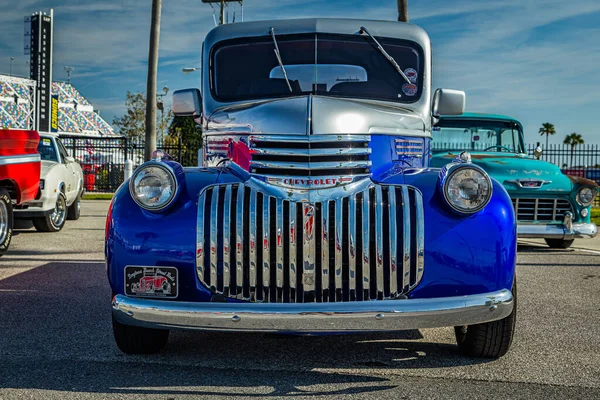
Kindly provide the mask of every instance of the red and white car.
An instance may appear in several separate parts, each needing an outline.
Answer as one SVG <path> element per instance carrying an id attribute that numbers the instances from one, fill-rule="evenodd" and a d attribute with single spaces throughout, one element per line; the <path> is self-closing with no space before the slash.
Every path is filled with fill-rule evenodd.
<path id="1" fill-rule="evenodd" d="M 38 194 L 40 186 L 40 173 L 41 167 L 40 156 L 37 149 L 40 138 L 37 132 L 26 130 L 0 130 L 0 257 L 7 251 L 11 241 L 13 224 L 13 206 L 18 206 L 34 200 Z"/>
<path id="2" fill-rule="evenodd" d="M 76 221 L 80 216 L 81 198 L 84 189 L 83 182 L 83 172 L 81 166 L 70 156 L 57 135 L 49 133 L 40 133 L 40 140 L 37 149 L 41 157 L 41 168 L 40 193 L 35 200 L 15 209 L 15 219 L 21 219 L 32 220 L 36 230 L 43 232 L 56 232 L 62 229 L 67 219 Z"/>

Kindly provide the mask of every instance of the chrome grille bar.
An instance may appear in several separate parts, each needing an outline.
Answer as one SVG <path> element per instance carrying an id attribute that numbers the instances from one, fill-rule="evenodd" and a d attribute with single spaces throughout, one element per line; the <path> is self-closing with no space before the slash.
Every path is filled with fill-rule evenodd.
<path id="1" fill-rule="evenodd" d="M 210 235 L 210 281 L 213 287 L 219 289 L 217 283 L 217 258 L 218 260 L 217 251 L 218 251 L 217 246 L 217 224 L 211 224 Z M 219 188 L 215 187 L 212 191 L 211 211 L 211 215 L 217 215 L 218 211 L 218 206 Z"/>
<path id="2" fill-rule="evenodd" d="M 226 295 L 229 294 L 230 278 L 231 259 L 230 254 L 231 223 L 231 210 L 232 188 L 229 184 L 225 190 L 224 214 L 223 231 L 223 287 L 224 287 L 223 291 Z"/>
<path id="3" fill-rule="evenodd" d="M 343 301 L 343 295 L 342 291 L 343 286 L 342 277 L 342 237 L 343 233 L 342 228 L 342 199 L 338 199 L 334 201 L 335 207 L 335 227 L 334 244 L 335 258 L 334 256 L 335 264 L 335 301 Z"/>
<path id="4" fill-rule="evenodd" d="M 252 190 L 250 195 L 249 218 L 249 241 L 248 245 L 249 249 L 250 291 L 251 298 L 253 292 L 255 296 L 259 296 L 256 290 L 257 284 L 257 270 L 260 266 L 257 265 L 257 252 L 256 245 L 257 223 L 256 219 L 257 215 L 257 192 Z"/>
<path id="5" fill-rule="evenodd" d="M 269 239 L 270 233 L 270 213 L 269 204 L 270 196 L 263 196 L 263 204 L 262 216 L 263 220 L 262 225 L 262 236 L 261 241 L 263 268 L 262 274 L 263 278 L 264 302 L 272 301 L 270 292 L 271 280 L 270 270 L 271 266 L 270 261 L 270 243 Z"/>
<path id="6" fill-rule="evenodd" d="M 513 198 L 512 201 L 516 216 L 518 221 L 525 222 L 529 221 L 561 223 L 563 221 L 565 212 L 573 212 L 573 207 L 568 199 L 552 198 Z"/>
<path id="7" fill-rule="evenodd" d="M 197 247 L 196 258 L 198 279 L 213 293 L 248 301 L 281 302 L 321 302 L 360 301 L 396 298 L 409 292 L 422 279 L 424 268 L 424 225 L 423 202 L 420 192 L 411 186 L 386 186 L 369 183 L 360 185 L 354 192 L 312 203 L 301 197 L 287 199 L 263 193 L 252 181 L 247 185 L 235 183 L 210 186 L 201 193 L 198 202 Z"/>
<path id="8" fill-rule="evenodd" d="M 388 191 L 389 224 L 390 252 L 390 297 L 395 297 L 398 292 L 398 285 L 397 281 L 398 279 L 397 268 L 398 264 L 397 255 L 397 238 L 396 207 L 396 194 L 395 189 L 391 188 Z"/>
<path id="9" fill-rule="evenodd" d="M 292 169 L 315 170 L 325 170 L 337 168 L 353 168 L 364 169 L 371 166 L 371 160 L 365 160 L 363 161 L 326 161 L 304 162 L 273 161 L 253 161 L 249 164 L 251 168 L 269 168 Z"/>

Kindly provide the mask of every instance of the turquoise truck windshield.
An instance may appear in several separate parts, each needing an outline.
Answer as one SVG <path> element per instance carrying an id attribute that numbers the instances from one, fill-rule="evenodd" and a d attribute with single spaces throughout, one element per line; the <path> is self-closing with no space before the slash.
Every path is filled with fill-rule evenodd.
<path id="1" fill-rule="evenodd" d="M 329 96 L 373 99 L 406 103 L 416 102 L 422 94 L 422 50 L 416 43 L 401 40 L 378 38 L 383 47 L 402 67 L 409 82 L 404 79 L 386 58 L 382 55 L 369 37 L 356 35 L 349 36 L 339 35 L 310 34 L 306 35 L 277 35 L 276 40 L 282 67 L 279 62 L 272 37 L 229 41 L 218 45 L 212 52 L 213 63 L 211 89 L 216 99 L 220 101 L 235 101 L 249 99 L 296 96 L 310 94 Z"/>
<path id="2" fill-rule="evenodd" d="M 478 151 L 489 151 L 519 153 L 524 153 L 523 133 L 521 128 L 517 123 L 506 121 L 457 120 L 442 120 L 433 129 L 432 151 L 459 151 L 463 150 Z"/>

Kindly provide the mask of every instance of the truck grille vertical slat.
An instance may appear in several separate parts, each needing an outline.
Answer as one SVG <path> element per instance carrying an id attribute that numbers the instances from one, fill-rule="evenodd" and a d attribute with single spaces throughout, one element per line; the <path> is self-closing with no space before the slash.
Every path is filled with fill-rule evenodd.
<path id="1" fill-rule="evenodd" d="M 415 217 L 414 222 L 417 228 L 416 235 L 413 239 L 416 241 L 416 272 L 414 284 L 418 283 L 422 278 L 424 271 L 424 246 L 425 242 L 424 233 L 424 212 L 422 196 L 413 190 L 414 196 L 414 204 L 413 208 L 415 213 Z"/>
<path id="2" fill-rule="evenodd" d="M 389 227 L 390 257 L 389 269 L 390 293 L 390 297 L 395 297 L 398 292 L 398 277 L 397 268 L 398 264 L 397 253 L 397 229 L 396 206 L 396 193 L 395 188 L 391 187 L 388 190 Z"/>
<path id="3" fill-rule="evenodd" d="M 223 209 L 224 216 L 223 219 L 223 293 L 227 296 L 229 295 L 230 285 L 231 285 L 230 276 L 231 261 L 230 252 L 231 224 L 231 209 L 232 187 L 228 185 L 225 190 L 225 195 Z"/>
<path id="4" fill-rule="evenodd" d="M 350 301 L 356 300 L 358 291 L 357 282 L 356 252 L 356 195 L 349 196 L 347 217 L 348 225 L 348 259 L 349 279 Z"/>
<path id="5" fill-rule="evenodd" d="M 420 282 L 424 269 L 424 225 L 423 200 L 420 192 L 409 186 L 385 186 L 372 184 L 348 195 L 312 203 L 281 198 L 264 194 L 250 185 L 236 184 L 213 185 L 202 192 L 198 201 L 197 248 L 196 254 L 197 274 L 200 281 L 214 293 L 252 302 L 332 302 L 378 300 L 398 297 L 407 293 Z"/>
<path id="6" fill-rule="evenodd" d="M 362 191 L 362 255 L 363 285 L 364 300 L 370 299 L 370 278 L 371 274 L 370 261 L 370 189 Z"/>
<path id="7" fill-rule="evenodd" d="M 410 286 L 410 257 L 411 251 L 410 247 L 411 229 L 409 194 L 408 187 L 402 187 L 402 217 L 403 237 L 403 249 L 402 272 L 402 290 L 406 290 L 406 288 Z"/>
<path id="8" fill-rule="evenodd" d="M 270 226 L 270 216 L 269 203 L 270 197 L 263 195 L 262 208 L 262 235 L 260 247 L 262 248 L 262 256 L 263 266 L 262 266 L 264 298 L 265 303 L 274 301 L 270 295 L 271 280 L 270 267 L 270 250 L 269 246 Z"/>
<path id="9" fill-rule="evenodd" d="M 329 201 L 321 202 L 318 208 L 317 219 L 321 219 L 318 232 L 320 236 L 317 240 L 321 241 L 319 248 L 321 255 L 321 280 L 322 300 L 323 302 L 328 301 L 331 295 L 329 287 L 329 240 L 328 236 L 329 228 L 329 217 L 328 208 Z"/>
<path id="10" fill-rule="evenodd" d="M 244 240 L 243 236 L 244 208 L 244 203 L 245 185 L 240 184 L 237 191 L 236 210 L 236 282 L 236 294 L 238 298 L 242 298 L 243 286 L 243 252 Z"/>
<path id="11" fill-rule="evenodd" d="M 290 293 L 290 302 L 296 302 L 296 291 L 297 269 L 296 234 L 297 225 L 296 216 L 296 203 L 287 202 L 289 203 L 289 219 L 290 219 L 288 235 L 289 239 L 289 269 L 290 273 L 289 277 Z"/>
<path id="12" fill-rule="evenodd" d="M 343 290 L 342 269 L 343 265 L 342 260 L 342 233 L 343 235 L 342 226 L 342 199 L 338 199 L 331 203 L 335 206 L 335 218 L 334 251 L 334 268 L 335 274 L 334 285 L 336 294 L 335 297 L 335 301 L 343 301 Z"/>
<path id="13" fill-rule="evenodd" d="M 376 273 L 375 275 L 377 299 L 382 299 L 384 295 L 383 266 L 383 198 L 381 186 L 375 186 L 375 215 L 379 217 L 375 217 L 375 255 Z"/>
<path id="14" fill-rule="evenodd" d="M 212 223 L 210 231 L 210 286 L 218 290 L 217 281 L 218 245 L 218 239 L 217 237 L 218 227 L 216 223 Z M 218 215 L 219 193 L 219 188 L 215 187 L 212 191 L 211 204 L 211 215 Z"/>
<path id="15" fill-rule="evenodd" d="M 257 193 L 255 190 L 251 190 L 250 195 L 248 213 L 249 211 L 249 225 L 250 223 L 248 240 L 246 243 L 249 249 L 249 282 L 251 297 L 253 292 L 255 297 L 257 295 L 257 271 L 258 267 L 256 249 L 256 236 L 257 228 L 256 223 L 257 209 L 256 211 L 257 203 Z"/>
<path id="16" fill-rule="evenodd" d="M 283 302 L 284 276 L 283 249 L 283 199 L 275 199 L 276 217 L 276 229 L 275 233 L 276 259 L 276 275 L 277 295 L 276 297 L 278 302 Z"/>

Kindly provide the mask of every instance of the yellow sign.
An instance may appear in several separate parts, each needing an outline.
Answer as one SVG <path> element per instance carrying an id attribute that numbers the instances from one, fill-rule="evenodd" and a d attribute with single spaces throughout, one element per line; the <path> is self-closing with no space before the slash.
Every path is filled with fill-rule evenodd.
<path id="1" fill-rule="evenodd" d="M 58 96 L 53 96 L 51 100 L 51 131 L 53 132 L 57 132 L 58 130 L 58 117 L 59 107 Z"/>

